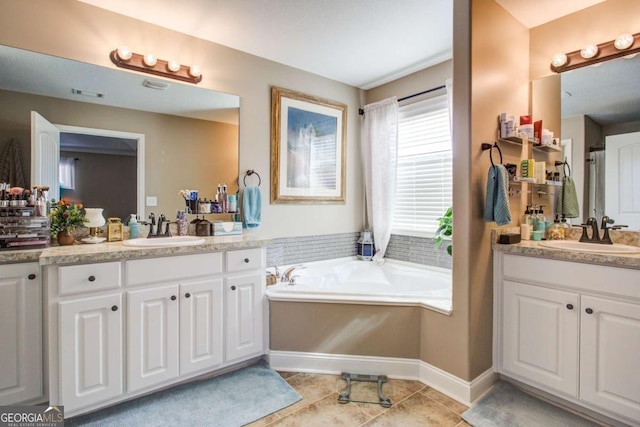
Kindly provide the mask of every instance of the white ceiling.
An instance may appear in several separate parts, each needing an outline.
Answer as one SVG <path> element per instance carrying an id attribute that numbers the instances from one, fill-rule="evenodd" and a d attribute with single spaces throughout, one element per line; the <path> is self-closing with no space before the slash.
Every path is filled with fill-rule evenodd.
<path id="1" fill-rule="evenodd" d="M 453 0 L 202 0 L 79 0 L 98 7 L 210 41 L 364 89 L 368 89 L 452 58 Z"/>

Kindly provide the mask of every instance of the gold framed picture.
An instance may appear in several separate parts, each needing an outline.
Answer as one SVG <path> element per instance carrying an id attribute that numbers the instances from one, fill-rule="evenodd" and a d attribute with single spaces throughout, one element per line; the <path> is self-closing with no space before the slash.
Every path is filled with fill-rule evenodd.
<path id="1" fill-rule="evenodd" d="M 271 203 L 319 204 L 344 204 L 346 200 L 346 128 L 347 106 L 340 103 L 277 87 L 272 87 L 271 124 Z"/>

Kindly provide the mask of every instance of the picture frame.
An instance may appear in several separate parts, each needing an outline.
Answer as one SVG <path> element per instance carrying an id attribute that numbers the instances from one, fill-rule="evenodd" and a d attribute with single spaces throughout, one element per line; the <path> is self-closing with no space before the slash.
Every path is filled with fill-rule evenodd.
<path id="1" fill-rule="evenodd" d="M 347 105 L 279 87 L 272 87 L 271 118 L 271 203 L 312 204 L 346 204 L 346 129 Z"/>

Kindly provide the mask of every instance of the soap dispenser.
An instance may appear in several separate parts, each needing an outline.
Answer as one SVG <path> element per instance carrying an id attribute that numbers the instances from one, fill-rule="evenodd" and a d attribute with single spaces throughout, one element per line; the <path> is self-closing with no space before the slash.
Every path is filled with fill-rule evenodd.
<path id="1" fill-rule="evenodd" d="M 139 224 L 137 221 L 136 214 L 131 214 L 130 217 L 129 223 L 129 227 L 130 239 L 134 239 L 139 237 Z"/>
<path id="2" fill-rule="evenodd" d="M 547 237 L 548 240 L 564 240 L 564 235 L 565 229 L 561 226 L 560 222 L 559 217 L 560 216 L 556 215 L 553 225 L 550 228 Z"/>
<path id="3" fill-rule="evenodd" d="M 527 206 L 524 214 L 522 218 L 520 227 L 521 231 L 521 240 L 530 240 L 531 233 L 532 229 L 531 224 L 532 219 L 531 216 L 530 206 Z"/>
<path id="4" fill-rule="evenodd" d="M 542 231 L 546 233 L 546 218 L 543 211 L 543 205 L 539 205 L 539 210 L 537 214 L 537 218 L 536 231 Z"/>

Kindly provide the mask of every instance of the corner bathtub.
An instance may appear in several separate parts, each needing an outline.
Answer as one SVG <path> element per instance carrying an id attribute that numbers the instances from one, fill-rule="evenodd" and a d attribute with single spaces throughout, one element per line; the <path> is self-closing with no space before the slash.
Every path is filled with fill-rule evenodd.
<path id="1" fill-rule="evenodd" d="M 417 305 L 449 315 L 452 310 L 452 291 L 451 270 L 387 259 L 381 266 L 374 261 L 363 261 L 352 257 L 306 263 L 303 268 L 297 268 L 291 276 L 297 276 L 293 285 L 283 282 L 267 287 L 266 293 L 269 299 L 275 301 L 318 302 L 382 305 Z M 281 273 L 290 266 L 279 267 Z"/>

